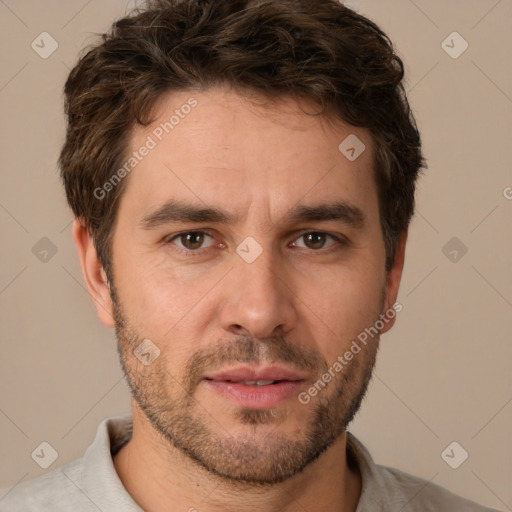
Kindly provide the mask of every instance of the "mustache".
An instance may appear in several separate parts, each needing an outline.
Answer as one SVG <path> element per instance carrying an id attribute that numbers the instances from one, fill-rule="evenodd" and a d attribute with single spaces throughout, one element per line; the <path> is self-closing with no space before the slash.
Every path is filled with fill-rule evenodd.
<path id="1" fill-rule="evenodd" d="M 185 370 L 185 386 L 188 392 L 193 392 L 202 379 L 206 371 L 214 370 L 226 365 L 230 365 L 234 363 L 251 363 L 255 364 L 270 363 L 282 363 L 290 365 L 298 369 L 307 371 L 319 375 L 327 371 L 328 365 L 324 358 L 316 351 L 303 348 L 280 335 L 262 340 L 256 340 L 252 337 L 244 336 L 225 342 L 221 342 L 210 348 L 197 351 L 187 364 Z"/>

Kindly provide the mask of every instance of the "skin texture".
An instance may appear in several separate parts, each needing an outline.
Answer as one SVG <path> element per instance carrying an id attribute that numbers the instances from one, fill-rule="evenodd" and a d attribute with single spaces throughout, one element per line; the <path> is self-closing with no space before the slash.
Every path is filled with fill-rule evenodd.
<path id="1" fill-rule="evenodd" d="M 274 104 L 255 103 L 230 90 L 217 88 L 202 92 L 183 92 L 164 95 L 156 108 L 154 124 L 134 128 L 129 145 L 132 151 L 142 146 L 157 126 L 193 97 L 198 103 L 140 162 L 127 178 L 114 229 L 112 260 L 113 282 L 108 283 L 87 230 L 75 220 L 74 237 L 88 289 L 104 324 L 116 329 L 121 362 L 131 388 L 134 430 L 132 439 L 113 460 L 124 486 L 145 511 L 175 510 L 238 511 L 355 510 L 361 491 L 360 473 L 347 461 L 345 429 L 360 405 L 375 362 L 380 337 L 376 335 L 322 391 L 305 405 L 294 394 L 275 406 L 266 408 L 243 407 L 212 389 L 203 378 L 209 373 L 245 364 L 259 369 L 274 363 L 300 374 L 303 379 L 296 391 L 307 391 L 335 361 L 349 349 L 352 341 L 396 302 L 404 259 L 406 232 L 402 234 L 393 269 L 387 275 L 373 166 L 373 144 L 368 131 L 305 114 L 296 101 L 283 97 Z M 239 217 L 233 222 L 165 222 L 146 230 L 142 221 L 168 201 L 181 200 L 203 208 L 215 206 Z M 363 211 L 365 224 L 360 228 L 337 220 L 288 221 L 286 215 L 293 206 L 327 204 L 337 201 L 347 202 Z M 352 163 L 337 148 L 352 133 L 365 143 L 366 150 Z M 132 353 L 147 338 L 161 351 L 153 363 L 146 366 Z M 263 252 L 249 264 L 235 249 L 251 236 Z M 385 333 L 395 322 L 391 318 L 380 331 Z M 188 239 L 177 234 L 201 232 Z"/>

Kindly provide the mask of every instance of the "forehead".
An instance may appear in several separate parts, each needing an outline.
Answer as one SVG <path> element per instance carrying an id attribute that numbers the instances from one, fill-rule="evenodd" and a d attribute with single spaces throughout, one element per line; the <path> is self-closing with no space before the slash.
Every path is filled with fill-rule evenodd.
<path id="1" fill-rule="evenodd" d="M 266 209 L 268 214 L 276 216 L 298 203 L 308 199 L 316 203 L 321 199 L 336 201 L 342 199 L 363 201 L 363 209 L 375 209 L 377 198 L 373 174 L 373 147 L 371 138 L 367 130 L 308 114 L 316 110 L 311 105 L 301 104 L 290 98 L 280 98 L 275 101 L 255 101 L 225 89 L 211 89 L 205 92 L 183 91 L 162 96 L 155 109 L 154 121 L 148 127 L 137 126 L 131 135 L 129 154 L 145 146 L 152 146 L 130 174 L 123 202 L 129 202 L 146 213 L 172 199 L 192 199 L 199 203 L 228 206 L 241 215 L 249 213 L 251 206 Z"/>

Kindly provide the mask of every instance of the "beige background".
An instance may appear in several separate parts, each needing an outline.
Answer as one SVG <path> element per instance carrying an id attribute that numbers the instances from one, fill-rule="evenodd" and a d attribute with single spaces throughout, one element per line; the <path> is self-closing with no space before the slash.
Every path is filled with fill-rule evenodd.
<path id="1" fill-rule="evenodd" d="M 417 198 L 418 211 L 410 230 L 405 268 L 399 299 L 404 306 L 394 329 L 383 338 L 377 369 L 365 403 L 351 429 L 368 446 L 377 462 L 414 473 L 477 501 L 502 510 L 512 510 L 512 396 L 511 359 L 512 275 L 510 271 L 512 200 L 512 177 L 510 160 L 512 113 L 511 28 L 512 2 L 491 0 L 361 0 L 350 4 L 376 21 L 391 36 L 407 65 L 409 96 L 422 132 L 429 169 L 420 180 Z M 64 133 L 61 91 L 64 80 L 80 49 L 126 10 L 126 0 L 50 0 L 45 2 L 1 0 L 0 15 L 2 65 L 0 69 L 1 147 L 0 227 L 2 232 L 0 279 L 1 350 L 0 367 L 0 488 L 43 473 L 30 454 L 43 441 L 50 442 L 60 456 L 49 470 L 81 455 L 94 437 L 98 423 L 105 417 L 129 412 L 128 392 L 119 367 L 113 333 L 100 324 L 84 288 L 71 237 L 70 216 L 55 168 Z M 470 457 L 455 471 L 444 462 L 440 454 L 454 440 L 468 451 Z M 47 30 L 60 46 L 51 56 L 43 60 L 31 47 L 31 43 L 42 32 Z M 444 51 L 440 43 L 455 30 L 470 44 L 467 50 L 455 60 Z M 43 236 L 51 240 L 58 252 L 43 263 L 31 250 Z M 441 249 L 455 236 L 469 251 L 455 263 Z M 448 40 L 454 51 L 460 48 L 459 42 Z"/>

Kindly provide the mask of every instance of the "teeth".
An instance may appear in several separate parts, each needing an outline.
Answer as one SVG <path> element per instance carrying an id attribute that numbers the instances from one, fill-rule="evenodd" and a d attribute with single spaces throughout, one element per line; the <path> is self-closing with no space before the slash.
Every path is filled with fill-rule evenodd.
<path id="1" fill-rule="evenodd" d="M 272 384 L 276 381 L 272 380 L 260 380 L 258 381 L 247 381 L 243 382 L 243 384 L 255 386 L 263 386 Z"/>

